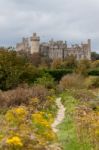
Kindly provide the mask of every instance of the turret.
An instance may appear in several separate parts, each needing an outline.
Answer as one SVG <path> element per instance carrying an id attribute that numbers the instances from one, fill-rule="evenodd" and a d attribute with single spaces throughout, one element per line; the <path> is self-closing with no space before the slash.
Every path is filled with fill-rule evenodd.
<path id="1" fill-rule="evenodd" d="M 33 33 L 33 36 L 30 38 L 31 42 L 31 54 L 36 53 L 40 52 L 39 51 L 40 43 L 40 37 L 37 36 L 36 33 Z"/>
<path id="2" fill-rule="evenodd" d="M 91 39 L 88 39 L 88 59 L 91 60 Z"/>

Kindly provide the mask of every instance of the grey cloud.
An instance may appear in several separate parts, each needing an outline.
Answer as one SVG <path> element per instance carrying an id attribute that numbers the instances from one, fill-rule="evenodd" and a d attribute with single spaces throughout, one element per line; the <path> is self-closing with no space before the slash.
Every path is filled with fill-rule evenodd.
<path id="1" fill-rule="evenodd" d="M 42 40 L 47 40 L 53 37 L 53 38 L 57 40 L 61 39 L 66 40 L 70 43 L 71 42 L 79 42 L 87 40 L 87 38 L 91 38 L 92 40 L 92 45 L 94 50 L 98 50 L 99 46 L 99 41 L 98 43 L 99 35 L 99 29 L 98 31 L 99 21 L 98 17 L 99 11 L 99 0 L 0 0 L 0 45 L 13 45 L 21 39 L 21 37 L 25 36 L 29 36 L 33 33 L 31 32 L 36 32 L 41 35 Z"/>

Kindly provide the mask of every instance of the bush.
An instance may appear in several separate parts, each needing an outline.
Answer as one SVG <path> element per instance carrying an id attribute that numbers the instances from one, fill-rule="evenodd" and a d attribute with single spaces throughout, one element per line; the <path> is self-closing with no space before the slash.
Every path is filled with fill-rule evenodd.
<path id="1" fill-rule="evenodd" d="M 41 111 L 40 111 L 33 113 L 32 112 L 30 107 L 19 106 L 21 107 L 16 107 L 12 108 L 5 113 L 3 120 L 1 125 L 0 123 L 0 149 L 13 150 L 33 150 L 31 149 L 40 150 L 46 150 L 47 145 L 55 141 L 56 137 L 55 133 L 52 130 L 51 125 L 53 121 L 53 114 Z M 0 122 L 1 124 L 1 119 Z"/>
<path id="2" fill-rule="evenodd" d="M 95 68 L 97 69 L 92 69 L 88 71 L 88 75 L 95 76 L 99 76 L 99 68 Z"/>
<path id="3" fill-rule="evenodd" d="M 24 82 L 29 84 L 33 84 L 35 80 L 39 77 L 39 74 L 38 69 L 31 64 L 25 64 L 24 69 L 23 67 L 23 71 L 20 76 L 20 82 L 23 83 L 21 82 L 25 83 Z"/>
<path id="4" fill-rule="evenodd" d="M 96 98 L 92 92 L 85 89 L 81 90 L 83 89 L 75 89 L 77 90 L 72 90 L 71 93 L 74 98 L 82 102 L 91 102 L 96 100 Z"/>
<path id="5" fill-rule="evenodd" d="M 43 74 L 45 75 L 41 77 L 36 80 L 35 83 L 36 84 L 42 85 L 46 88 L 50 89 L 55 87 L 55 83 L 54 80 L 51 75 L 47 74 Z"/>
<path id="6" fill-rule="evenodd" d="M 88 69 L 92 68 L 91 67 L 91 62 L 88 60 L 81 60 L 77 65 L 76 69 L 75 70 L 76 73 L 79 74 L 83 75 L 84 76 L 88 75 Z"/>
<path id="7" fill-rule="evenodd" d="M 43 73 L 42 74 L 48 73 L 49 74 L 53 77 L 55 81 L 60 81 L 60 79 L 65 75 L 70 74 L 74 71 L 71 69 L 51 69 L 47 70 L 42 70 Z"/>
<path id="8" fill-rule="evenodd" d="M 63 63 L 61 59 L 58 58 L 58 59 L 53 60 L 52 65 L 51 63 L 51 68 L 54 69 L 61 69 L 62 67 L 62 63 Z"/>
<path id="9" fill-rule="evenodd" d="M 23 104 L 25 105 L 29 105 L 29 104 L 33 98 L 37 97 L 39 101 L 38 102 L 38 106 L 36 107 L 40 108 L 38 107 L 43 107 L 43 105 L 46 101 L 47 99 L 46 97 L 53 94 L 44 87 L 40 85 L 36 86 L 30 87 L 19 87 L 13 90 L 11 90 L 4 92 L 0 91 L 0 105 L 1 109 L 3 107 L 7 108 L 5 107 L 18 106 L 19 106 Z"/>
<path id="10" fill-rule="evenodd" d="M 63 64 L 64 68 L 69 68 L 74 69 L 77 65 L 77 61 L 75 57 L 76 56 L 71 55 L 69 56 L 67 56 L 64 61 Z"/>
<path id="11" fill-rule="evenodd" d="M 92 68 L 99 68 L 99 60 L 97 60 L 92 63 Z"/>
<path id="12" fill-rule="evenodd" d="M 91 77 L 86 78 L 85 83 L 86 87 L 89 88 L 98 88 L 99 86 L 99 77 L 89 76 Z"/>
<path id="13" fill-rule="evenodd" d="M 92 87 L 97 88 L 99 88 L 99 77 L 97 77 L 93 79 Z"/>
<path id="14" fill-rule="evenodd" d="M 73 75 L 67 75 L 62 78 L 59 85 L 60 89 L 64 90 L 67 89 L 74 89 L 72 88 L 77 89 L 85 87 L 84 86 L 83 82 L 84 80 L 82 76 L 75 74 L 71 74 Z"/>

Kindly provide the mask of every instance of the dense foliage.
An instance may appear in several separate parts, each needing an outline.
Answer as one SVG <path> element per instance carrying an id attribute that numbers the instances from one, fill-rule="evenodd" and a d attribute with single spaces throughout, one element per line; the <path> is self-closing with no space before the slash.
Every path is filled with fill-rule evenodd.
<path id="1" fill-rule="evenodd" d="M 92 60 L 99 60 L 99 53 L 93 52 L 92 51 L 91 56 Z"/>

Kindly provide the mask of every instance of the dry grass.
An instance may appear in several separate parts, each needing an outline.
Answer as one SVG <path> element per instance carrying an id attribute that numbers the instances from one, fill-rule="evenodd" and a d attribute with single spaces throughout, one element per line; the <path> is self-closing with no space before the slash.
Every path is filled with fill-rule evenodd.
<path id="1" fill-rule="evenodd" d="M 43 86 L 37 85 L 39 86 L 27 87 L 19 87 L 15 89 L 3 92 L 4 91 L 0 91 L 0 107 L 4 107 L 17 106 L 24 104 L 24 105 L 28 105 L 31 98 L 38 98 L 40 100 L 40 104 L 41 103 L 45 101 L 47 96 L 49 95 L 49 91 L 45 88 Z"/>
<path id="2" fill-rule="evenodd" d="M 83 85 L 84 81 L 84 80 L 82 76 L 75 74 L 71 74 L 73 75 L 67 75 L 62 78 L 60 82 L 60 87 L 62 90 L 69 89 L 79 89 L 80 87 L 80 89 L 84 87 L 84 83 Z"/>

